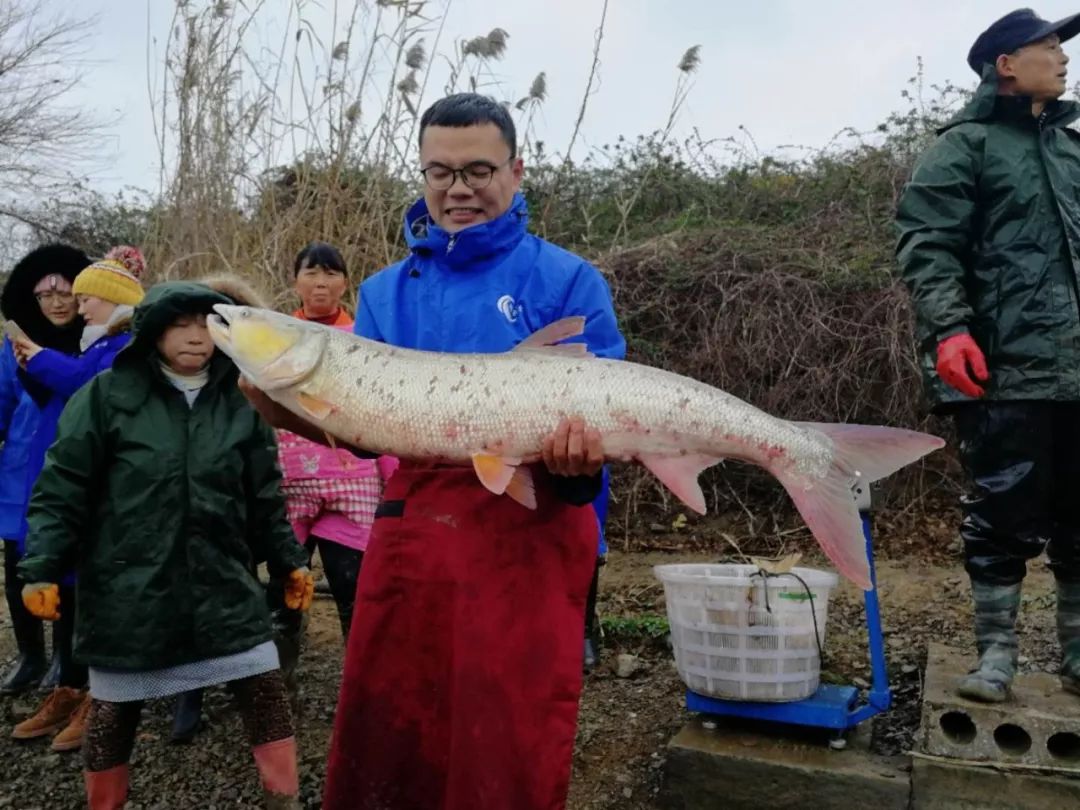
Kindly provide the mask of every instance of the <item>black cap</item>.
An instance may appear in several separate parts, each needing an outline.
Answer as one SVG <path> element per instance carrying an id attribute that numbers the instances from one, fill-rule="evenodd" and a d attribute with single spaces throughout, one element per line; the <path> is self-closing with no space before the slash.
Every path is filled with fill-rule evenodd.
<path id="1" fill-rule="evenodd" d="M 995 22 L 977 38 L 969 52 L 967 60 L 969 65 L 980 76 L 984 64 L 996 62 L 998 56 L 1012 53 L 1026 45 L 1042 40 L 1056 33 L 1063 43 L 1080 33 L 1080 13 L 1052 22 L 1042 19 L 1032 9 L 1024 8 L 1011 12 Z"/>

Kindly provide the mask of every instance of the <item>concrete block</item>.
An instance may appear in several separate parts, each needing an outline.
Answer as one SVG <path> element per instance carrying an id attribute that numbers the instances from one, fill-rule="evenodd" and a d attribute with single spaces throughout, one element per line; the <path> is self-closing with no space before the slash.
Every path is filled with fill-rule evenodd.
<path id="1" fill-rule="evenodd" d="M 658 802 L 666 810 L 725 810 L 812 807 L 816 810 L 849 810 L 865 806 L 879 810 L 907 810 L 910 796 L 909 761 L 906 757 L 881 757 L 868 753 L 868 733 L 849 736 L 849 746 L 843 751 L 830 750 L 823 735 L 722 719 L 715 730 L 705 729 L 697 718 L 685 725 L 668 746 L 664 784 Z"/>
<path id="2" fill-rule="evenodd" d="M 913 761 L 912 782 L 912 810 L 1061 810 L 1080 807 L 1080 781 L 1065 777 L 997 771 L 989 767 L 974 767 L 925 760 L 917 758 Z"/>
<path id="3" fill-rule="evenodd" d="M 1046 674 L 1020 675 L 1013 684 L 1013 699 L 1001 704 L 984 704 L 966 700 L 954 694 L 956 683 L 974 663 L 973 655 L 932 643 L 928 653 L 921 722 L 916 749 L 927 754 L 977 762 L 998 762 L 1070 769 L 1080 769 L 1080 698 L 1063 692 L 1056 677 Z"/>

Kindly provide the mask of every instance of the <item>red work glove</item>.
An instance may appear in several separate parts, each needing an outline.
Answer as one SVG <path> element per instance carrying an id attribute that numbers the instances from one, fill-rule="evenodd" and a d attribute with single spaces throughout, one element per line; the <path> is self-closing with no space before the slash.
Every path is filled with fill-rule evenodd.
<path id="1" fill-rule="evenodd" d="M 937 355 L 936 370 L 941 379 L 950 386 L 965 395 L 974 398 L 982 397 L 985 392 L 975 381 L 984 382 L 990 379 L 984 355 L 970 334 L 962 333 L 943 339 L 937 346 Z"/>

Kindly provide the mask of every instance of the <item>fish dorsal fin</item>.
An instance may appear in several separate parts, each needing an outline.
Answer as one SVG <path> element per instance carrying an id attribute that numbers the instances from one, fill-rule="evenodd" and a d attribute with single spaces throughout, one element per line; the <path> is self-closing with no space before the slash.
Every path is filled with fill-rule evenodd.
<path id="1" fill-rule="evenodd" d="M 530 470 L 526 467 L 520 466 L 520 460 L 507 458 L 491 454 L 477 453 L 472 456 L 474 469 L 480 481 L 488 490 L 497 495 L 505 494 L 529 509 L 536 509 L 535 488 Z"/>
<path id="2" fill-rule="evenodd" d="M 555 321 L 534 332 L 518 344 L 517 349 L 524 348 L 534 348 L 552 345 L 566 339 L 584 334 L 586 320 L 585 316 L 570 316 Z"/>
<path id="3" fill-rule="evenodd" d="M 556 321 L 536 331 L 519 343 L 512 351 L 538 351 L 546 353 L 580 357 L 592 357 L 584 343 L 559 344 L 560 341 L 579 336 L 583 334 L 586 321 L 585 316 L 570 316 Z"/>
<path id="4" fill-rule="evenodd" d="M 703 455 L 691 454 L 683 456 L 642 455 L 637 458 L 648 469 L 677 497 L 691 509 L 700 514 L 706 514 L 706 506 L 704 496 L 697 478 L 702 471 L 720 462 L 721 458 Z"/>

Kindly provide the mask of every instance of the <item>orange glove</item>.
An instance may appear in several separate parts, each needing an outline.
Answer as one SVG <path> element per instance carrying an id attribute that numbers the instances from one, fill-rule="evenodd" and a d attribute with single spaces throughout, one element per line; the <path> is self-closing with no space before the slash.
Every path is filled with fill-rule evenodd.
<path id="1" fill-rule="evenodd" d="M 984 354 L 971 336 L 965 332 L 945 339 L 938 344 L 936 370 L 940 378 L 951 387 L 971 398 L 981 398 L 986 391 L 974 381 L 984 382 L 990 379 Z"/>
<path id="2" fill-rule="evenodd" d="M 60 598 L 58 585 L 50 583 L 33 583 L 25 585 L 22 591 L 22 598 L 25 608 L 34 616 L 42 620 L 54 621 L 60 618 L 59 608 L 60 604 Z"/>
<path id="3" fill-rule="evenodd" d="M 294 610 L 300 610 L 305 611 L 309 609 L 313 600 L 314 590 L 314 577 L 307 567 L 292 570 L 288 576 L 284 585 L 284 601 L 287 608 Z"/>

